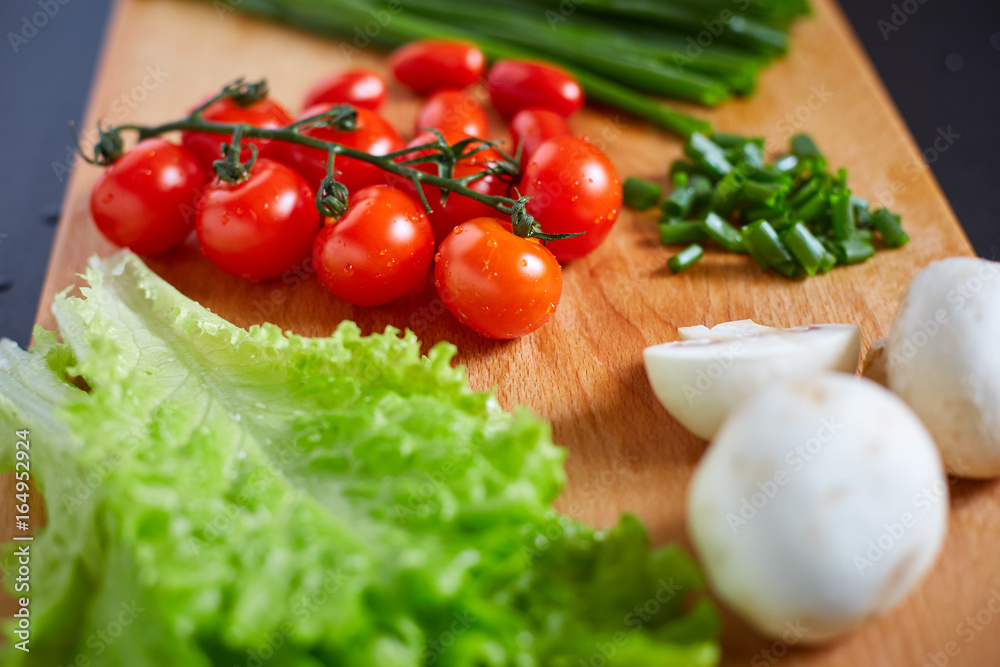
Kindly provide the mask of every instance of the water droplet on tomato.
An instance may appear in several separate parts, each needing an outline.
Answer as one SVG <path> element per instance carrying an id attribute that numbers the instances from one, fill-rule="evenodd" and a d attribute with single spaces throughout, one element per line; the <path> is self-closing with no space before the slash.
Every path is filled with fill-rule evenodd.
<path id="1" fill-rule="evenodd" d="M 497 243 L 496 240 L 491 238 L 492 239 L 487 240 L 487 246 L 491 248 L 493 248 L 497 247 Z"/>
<path id="2" fill-rule="evenodd" d="M 523 267 L 527 267 L 528 263 L 526 259 L 521 259 L 520 264 Z"/>
<path id="3" fill-rule="evenodd" d="M 348 277 L 353 275 L 354 272 L 352 264 L 349 263 L 344 266 L 343 274 Z"/>
<path id="4" fill-rule="evenodd" d="M 573 202 L 575 202 L 579 200 L 579 196 L 575 195 L 571 198 L 572 203 Z"/>
<path id="5" fill-rule="evenodd" d="M 103 198 L 103 203 L 107 204 L 111 203 L 114 199 L 114 195 L 110 193 Z"/>
<path id="6" fill-rule="evenodd" d="M 440 252 L 436 252 L 434 256 L 434 261 L 436 262 L 440 261 L 441 257 L 441 253 Z"/>

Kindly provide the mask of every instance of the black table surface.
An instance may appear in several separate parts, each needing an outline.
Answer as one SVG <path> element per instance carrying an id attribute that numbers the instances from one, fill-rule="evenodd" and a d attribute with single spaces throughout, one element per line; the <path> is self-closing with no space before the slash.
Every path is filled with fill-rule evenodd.
<path id="1" fill-rule="evenodd" d="M 979 255 L 995 259 L 1000 248 L 1000 71 L 1000 3 L 995 0 L 895 0 L 842 0 L 842 5 L 919 145 Z M 0 166 L 0 333 L 24 345 L 28 344 L 67 178 L 66 167 L 71 144 L 66 120 L 81 119 L 112 0 L 3 0 L 0 4 L 0 27 L 5 38 L 0 46 L 0 124 L 4 159 Z M 32 16 L 46 8 L 51 15 L 37 31 L 26 27 Z M 941 132 L 957 137 L 945 152 L 935 151 L 934 142 Z"/>

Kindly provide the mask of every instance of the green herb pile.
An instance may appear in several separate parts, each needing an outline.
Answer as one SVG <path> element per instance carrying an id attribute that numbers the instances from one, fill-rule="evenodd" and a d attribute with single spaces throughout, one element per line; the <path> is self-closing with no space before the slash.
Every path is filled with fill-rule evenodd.
<path id="1" fill-rule="evenodd" d="M 697 263 L 703 257 L 702 243 L 710 241 L 728 252 L 748 254 L 764 270 L 771 269 L 789 278 L 826 273 L 835 266 L 862 263 L 873 256 L 878 245 L 896 249 L 910 241 L 900 224 L 900 217 L 883 208 L 872 211 L 867 201 L 851 194 L 845 168 L 830 174 L 826 160 L 808 135 L 793 136 L 789 154 L 768 165 L 764 160 L 764 139 L 716 133 L 710 138 L 697 132 L 688 139 L 683 149 L 689 160 L 677 160 L 669 171 L 675 189 L 659 204 L 663 213 L 659 228 L 663 245 L 691 244 L 668 261 L 675 274 Z M 643 211 L 656 205 L 662 193 L 658 185 L 630 177 L 625 185 L 625 204 Z"/>
<path id="2" fill-rule="evenodd" d="M 362 49 L 373 43 L 387 49 L 419 38 L 456 37 L 474 40 L 490 58 L 536 58 L 560 64 L 576 76 L 591 98 L 623 109 L 685 136 L 694 131 L 710 131 L 707 123 L 658 103 L 652 96 L 667 97 L 713 106 L 753 91 L 759 74 L 773 58 L 786 52 L 791 22 L 810 11 L 806 0 L 491 0 L 485 3 L 460 0 L 212 0 L 217 8 L 246 11 L 345 40 L 345 49 Z"/>
<path id="3" fill-rule="evenodd" d="M 32 546 L 31 604 L 31 653 L 13 649 L 9 620 L 0 661 L 5 667 L 58 665 L 199 667 L 267 664 L 284 667 L 432 665 L 574 667 L 579 664 L 708 666 L 718 662 L 717 621 L 694 563 L 676 546 L 652 550 L 642 524 L 628 515 L 613 529 L 598 532 L 559 515 L 550 506 L 564 484 L 563 451 L 552 444 L 547 425 L 523 411 L 506 414 L 491 394 L 470 391 L 463 370 L 451 367 L 453 347 L 441 343 L 423 357 L 416 337 L 393 332 L 365 337 L 349 322 L 323 340 L 286 335 L 270 325 L 244 332 L 179 294 L 130 255 L 92 263 L 82 298 L 58 297 L 54 308 L 63 342 L 39 328 L 34 350 L 26 353 L 9 341 L 0 342 L 0 424 L 6 433 L 30 429 L 32 476 L 46 498 L 48 521 Z M 0 470 L 13 468 L 12 447 L 0 449 Z M 8 544 L 4 566 L 15 563 Z"/>

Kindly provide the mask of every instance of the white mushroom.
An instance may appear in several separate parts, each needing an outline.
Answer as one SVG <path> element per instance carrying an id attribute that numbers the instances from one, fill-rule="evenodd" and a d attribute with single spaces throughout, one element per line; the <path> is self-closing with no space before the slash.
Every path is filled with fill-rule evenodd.
<path id="1" fill-rule="evenodd" d="M 765 327 L 746 321 L 718 325 L 714 328 L 692 327 L 680 329 L 681 341 L 649 347 L 643 352 L 647 373 L 655 394 L 670 414 L 696 435 L 705 439 L 712 438 L 725 417 L 734 407 L 769 383 L 786 378 L 807 377 L 823 370 L 835 370 L 852 373 L 856 370 L 860 352 L 860 330 L 854 325 L 817 325 L 787 329 Z"/>
<path id="2" fill-rule="evenodd" d="M 914 279 L 895 319 L 888 344 L 888 386 L 915 410 L 937 442 L 948 470 L 958 475 L 976 478 L 1000 476 L 1000 264 L 976 258 L 953 258 L 931 264 Z"/>
<path id="3" fill-rule="evenodd" d="M 909 408 L 891 393 L 868 380 L 827 372 L 811 379 L 782 382 L 768 387 L 738 408 L 727 420 L 698 467 L 689 490 L 687 513 L 688 529 L 712 587 L 719 597 L 766 635 L 779 638 L 792 623 L 807 630 L 802 641 L 816 644 L 852 629 L 868 617 L 888 610 L 909 592 L 934 563 L 945 536 L 947 517 L 947 485 L 939 455 L 929 434 Z"/>
<path id="4" fill-rule="evenodd" d="M 875 341 L 870 347 L 866 355 L 862 365 L 862 375 L 884 387 L 888 387 L 888 358 L 887 354 L 888 342 L 888 338 L 883 338 Z"/>

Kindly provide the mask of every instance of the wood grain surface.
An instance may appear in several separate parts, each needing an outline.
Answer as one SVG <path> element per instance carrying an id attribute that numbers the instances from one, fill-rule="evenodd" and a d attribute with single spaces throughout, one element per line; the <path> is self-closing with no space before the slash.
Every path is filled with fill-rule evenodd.
<path id="1" fill-rule="evenodd" d="M 243 327 L 266 320 L 305 335 L 328 335 L 341 320 L 352 319 L 370 333 L 389 325 L 414 328 L 428 345 L 443 339 L 456 343 L 475 389 L 495 387 L 503 406 L 526 405 L 552 422 L 556 441 L 569 448 L 569 485 L 558 505 L 563 511 L 598 526 L 609 526 L 623 510 L 643 517 L 656 541 L 687 540 L 683 523 L 685 486 L 705 446 L 666 414 L 649 389 L 640 360 L 643 347 L 676 338 L 676 327 L 748 318 L 776 327 L 845 321 L 861 325 L 866 345 L 886 334 L 902 292 L 913 275 L 934 259 L 971 253 L 970 246 L 913 141 L 833 0 L 816 0 L 815 15 L 795 27 L 791 57 L 766 70 L 756 96 L 705 114 L 720 130 L 767 136 L 771 148 L 783 148 L 794 131 L 810 131 L 834 167 L 847 166 L 855 192 L 900 212 L 914 241 L 902 250 L 882 252 L 866 264 L 799 283 L 764 274 L 744 258 L 710 252 L 698 267 L 676 278 L 664 267 L 670 253 L 658 244 L 655 216 L 625 212 L 608 240 L 593 255 L 566 267 L 564 296 L 554 319 L 537 333 L 509 343 L 487 342 L 463 328 L 434 301 L 433 288 L 389 307 L 358 309 L 329 296 L 314 280 L 252 284 L 226 276 L 203 259 L 193 244 L 150 261 L 151 267 L 186 294 Z M 98 121 L 157 123 L 180 116 L 196 101 L 237 76 L 267 77 L 276 98 L 295 108 L 307 87 L 319 76 L 354 64 L 385 70 L 383 54 L 362 50 L 348 59 L 339 44 L 218 10 L 212 4 L 164 0 L 119 0 L 87 112 L 87 128 Z M 809 650 L 763 640 L 726 612 L 723 664 L 836 666 L 873 665 L 1000 665 L 1000 624 L 987 605 L 1000 588 L 998 488 L 994 483 L 954 483 L 950 531 L 944 554 L 924 584 L 899 609 L 826 648 Z M 574 129 L 605 149 L 623 176 L 637 175 L 665 183 L 666 166 L 681 153 L 681 141 L 616 110 L 589 108 L 573 121 Z M 99 170 L 83 164 L 72 175 L 38 315 L 39 322 L 52 328 L 52 294 L 74 283 L 90 255 L 114 252 L 95 230 L 88 211 L 88 196 Z M 409 136 L 418 100 L 395 86 L 385 115 Z M 1 502 L 2 530 L 9 533 L 9 501 Z M 493 117 L 495 137 L 507 137 L 499 118 Z"/>

